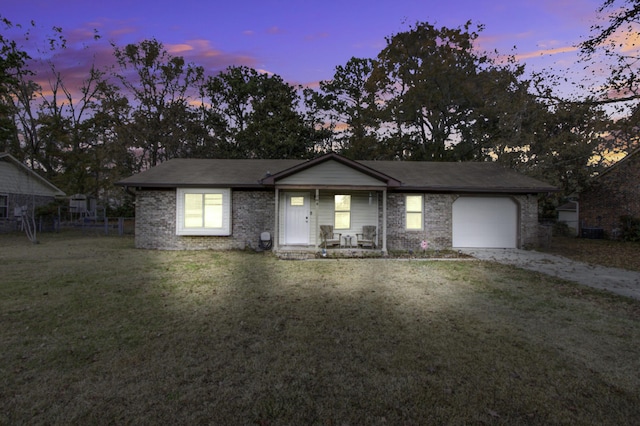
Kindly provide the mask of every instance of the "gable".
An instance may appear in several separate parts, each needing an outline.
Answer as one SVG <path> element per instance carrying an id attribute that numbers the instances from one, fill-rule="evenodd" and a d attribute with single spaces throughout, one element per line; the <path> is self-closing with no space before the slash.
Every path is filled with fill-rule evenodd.
<path id="1" fill-rule="evenodd" d="M 302 185 L 325 186 L 353 186 L 382 187 L 386 186 L 386 183 L 346 165 L 333 160 L 328 160 L 304 169 L 296 173 L 277 180 L 277 185 Z"/>
<path id="2" fill-rule="evenodd" d="M 56 191 L 51 187 L 45 184 L 42 179 L 21 169 L 11 162 L 5 161 L 0 161 L 0 193 L 20 194 L 24 194 L 42 196 L 52 196 L 63 195 L 61 191 Z"/>
<path id="3" fill-rule="evenodd" d="M 634 151 L 602 173 L 597 179 L 603 181 L 609 182 L 613 184 L 627 187 L 630 189 L 635 188 L 636 192 L 638 188 L 636 177 L 640 171 L 640 148 L 639 150 Z"/>

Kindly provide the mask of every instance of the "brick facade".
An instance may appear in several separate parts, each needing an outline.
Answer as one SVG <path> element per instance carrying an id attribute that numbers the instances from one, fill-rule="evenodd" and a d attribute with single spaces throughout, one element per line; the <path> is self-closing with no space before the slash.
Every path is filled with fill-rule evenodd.
<path id="1" fill-rule="evenodd" d="M 135 245 L 139 248 L 173 250 L 187 250 L 210 249 L 219 250 L 255 248 L 257 244 L 260 233 L 266 231 L 274 233 L 275 216 L 275 194 L 271 191 L 232 191 L 232 236 L 176 236 L 176 190 L 146 190 L 138 192 L 136 200 L 136 218 Z M 405 230 L 405 193 L 388 193 L 387 208 L 387 250 L 418 250 L 423 239 L 429 241 L 429 247 L 433 249 L 446 249 L 452 246 L 452 204 L 459 196 L 455 194 L 422 194 L 424 198 L 424 229 L 419 231 Z M 538 237 L 538 215 L 537 200 L 535 196 L 520 195 L 511 197 L 519 204 L 519 220 L 520 224 L 519 247 L 526 248 L 537 246 Z M 380 206 L 380 220 L 378 229 L 382 229 L 382 207 Z"/>
<path id="2" fill-rule="evenodd" d="M 579 199 L 579 221 L 581 227 L 602 228 L 608 236 L 615 235 L 615 230 L 620 228 L 620 216 L 629 215 L 640 218 L 640 150 L 636 150 L 600 176 L 589 189 L 581 193 Z"/>
<path id="3" fill-rule="evenodd" d="M 538 221 L 538 197 L 535 195 L 521 195 L 510 197 L 515 200 L 519 207 L 519 248 L 526 249 L 534 248 L 539 246 L 539 229 L 540 229 Z"/>
<path id="4" fill-rule="evenodd" d="M 424 198 L 424 226 L 422 231 L 405 230 L 405 194 L 399 193 L 390 193 L 388 199 L 387 246 L 389 250 L 419 250 L 421 241 L 427 240 L 431 249 L 447 249 L 452 247 L 452 215 L 453 203 L 460 196 L 456 194 L 422 194 Z M 520 232 L 518 238 L 518 248 L 530 248 L 538 246 L 538 204 L 536 196 L 526 195 L 510 196 L 518 204 Z"/>
<path id="5" fill-rule="evenodd" d="M 422 241 L 427 239 L 430 248 L 437 249 L 451 248 L 452 243 L 452 204 L 456 196 L 449 194 L 423 194 L 424 230 L 405 230 L 405 193 L 389 193 L 388 202 L 387 246 L 389 250 L 418 250 Z"/>
<path id="6" fill-rule="evenodd" d="M 242 249 L 249 247 L 256 247 L 261 232 L 267 231 L 273 234 L 275 201 L 275 194 L 271 191 L 232 191 L 232 236 L 176 236 L 176 192 L 174 188 L 170 190 L 146 190 L 138 192 L 136 198 L 136 215 L 135 246 L 139 248 L 171 250 L 197 250 L 210 249 L 219 250 Z"/>

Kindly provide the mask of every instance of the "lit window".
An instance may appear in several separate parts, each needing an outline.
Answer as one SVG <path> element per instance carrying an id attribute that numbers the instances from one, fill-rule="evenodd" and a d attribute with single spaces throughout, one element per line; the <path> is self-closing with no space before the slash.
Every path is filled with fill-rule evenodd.
<path id="1" fill-rule="evenodd" d="M 178 189 L 177 194 L 177 235 L 230 235 L 230 190 L 226 189 Z"/>
<path id="2" fill-rule="evenodd" d="M 290 205 L 293 206 L 304 206 L 304 201 L 305 197 L 301 196 L 300 197 L 296 196 L 292 196 L 291 198 L 290 196 Z"/>
<path id="3" fill-rule="evenodd" d="M 334 226 L 335 229 L 349 229 L 350 225 L 351 195 L 335 195 L 334 200 L 334 209 L 335 213 Z"/>
<path id="4" fill-rule="evenodd" d="M 423 195 L 406 195 L 406 229 L 411 230 L 421 230 L 423 227 Z"/>
<path id="5" fill-rule="evenodd" d="M 9 217 L 8 214 L 8 195 L 0 195 L 0 218 L 5 219 Z"/>
<path id="6" fill-rule="evenodd" d="M 223 223 L 222 194 L 194 194 L 188 193 L 183 195 L 185 196 L 185 217 L 184 224 L 185 228 L 222 228 Z"/>

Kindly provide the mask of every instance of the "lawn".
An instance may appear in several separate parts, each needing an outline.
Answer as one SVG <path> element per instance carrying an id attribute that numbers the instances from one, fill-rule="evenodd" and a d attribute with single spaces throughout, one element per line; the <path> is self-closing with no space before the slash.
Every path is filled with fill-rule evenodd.
<path id="1" fill-rule="evenodd" d="M 538 274 L 499 265 L 466 260 L 386 260 L 382 259 L 279 261 L 269 254 L 234 252 L 182 252 L 135 250 L 131 238 L 43 234 L 39 245 L 30 245 L 23 236 L 0 236 L 0 411 L 0 424 L 200 424 L 249 425 L 546 424 L 630 424 L 640 419 L 640 303 Z"/>
<path id="2" fill-rule="evenodd" d="M 640 243 L 636 242 L 627 242 L 599 239 L 592 239 L 569 237 L 554 237 L 551 242 L 551 246 L 544 250 L 550 253 L 559 254 L 577 260 L 588 263 L 611 267 L 640 271 Z"/>

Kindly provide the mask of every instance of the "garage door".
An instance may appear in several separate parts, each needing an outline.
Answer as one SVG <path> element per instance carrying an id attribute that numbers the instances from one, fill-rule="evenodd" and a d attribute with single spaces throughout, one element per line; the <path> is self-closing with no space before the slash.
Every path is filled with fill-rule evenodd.
<path id="1" fill-rule="evenodd" d="M 509 197 L 460 197 L 453 204 L 453 237 L 453 246 L 460 248 L 517 248 L 518 209 L 516 203 Z"/>

